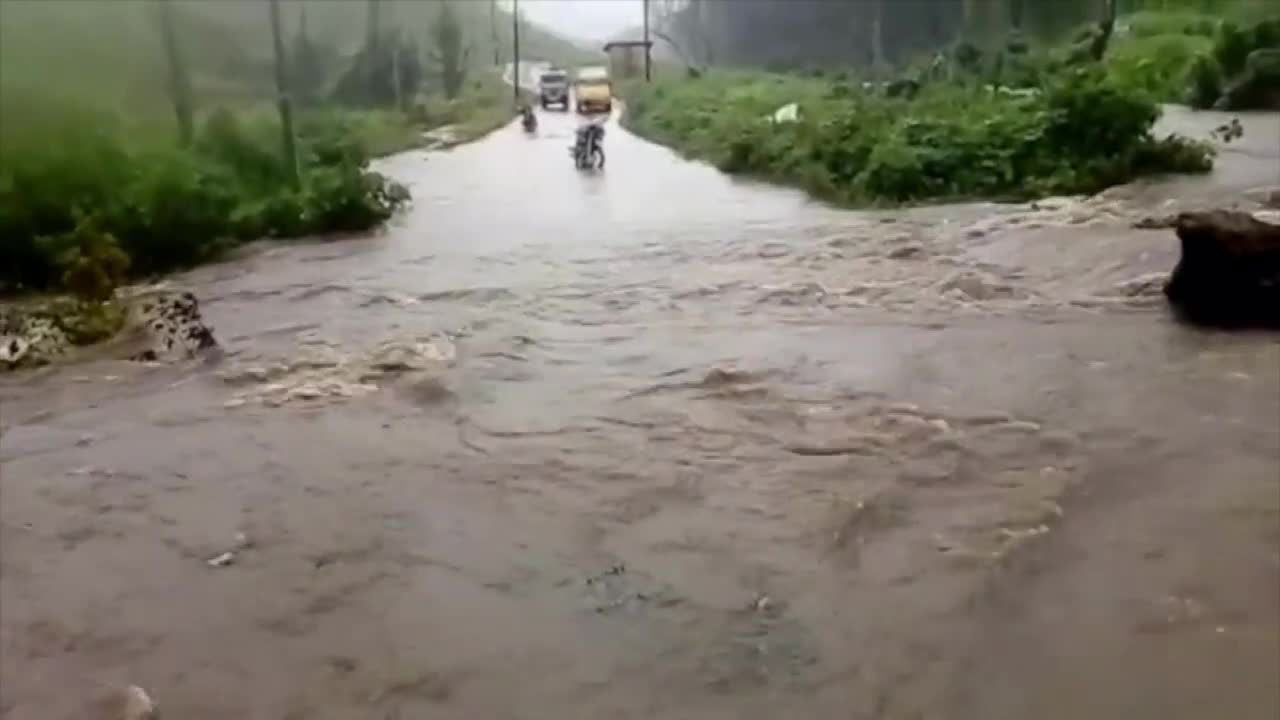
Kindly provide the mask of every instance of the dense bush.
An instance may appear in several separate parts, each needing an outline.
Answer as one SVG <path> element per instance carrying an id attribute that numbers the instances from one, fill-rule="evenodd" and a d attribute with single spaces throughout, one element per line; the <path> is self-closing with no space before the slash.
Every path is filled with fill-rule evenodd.
<path id="1" fill-rule="evenodd" d="M 278 126 L 267 121 L 245 122 L 226 112 L 215 112 L 207 119 L 192 149 L 131 148 L 114 135 L 92 132 L 47 137 L 4 147 L 5 161 L 0 170 L 0 289 L 64 287 L 71 284 L 65 260 L 70 247 L 87 248 L 85 236 L 108 238 L 120 250 L 131 275 L 141 276 L 191 265 L 206 260 L 238 242 L 265 236 L 288 237 L 365 229 L 381 223 L 406 199 L 384 179 L 367 171 L 367 152 L 349 139 L 353 134 L 331 117 L 299 123 L 304 172 L 300 186 L 293 187 L 272 149 L 278 138 Z M 79 282 L 94 274 L 88 270 L 75 270 Z"/>
<path id="2" fill-rule="evenodd" d="M 1223 22 L 1219 28 L 1212 51 L 1214 59 L 1225 75 L 1234 76 L 1243 70 L 1248 55 L 1252 49 L 1253 33 L 1247 33 L 1232 22 Z"/>
<path id="3" fill-rule="evenodd" d="M 1233 110 L 1264 109 L 1280 109 L 1280 17 L 1271 17 L 1244 27 L 1225 21 L 1220 24 L 1211 46 L 1198 56 L 1185 77 L 1187 101 L 1194 107 Z"/>
<path id="4" fill-rule="evenodd" d="M 1207 146 L 1176 138 L 1157 141 L 1150 133 L 1159 109 L 1146 95 L 1133 93 L 1097 68 L 1059 71 L 1036 92 L 1018 94 L 941 83 L 925 86 L 915 98 L 895 98 L 846 86 L 839 94 L 831 91 L 830 83 L 815 79 L 756 74 L 714 74 L 695 81 L 671 81 L 629 88 L 627 123 L 640 132 L 708 161 L 728 172 L 752 174 L 800 185 L 823 197 L 847 203 L 898 202 L 967 197 L 1021 197 L 1057 193 L 1093 192 L 1147 173 L 1207 170 L 1212 156 Z M 799 122 L 774 124 L 771 112 L 794 101 L 801 107 Z"/>
<path id="5" fill-rule="evenodd" d="M 115 289 L 126 280 L 130 261 L 113 236 L 98 229 L 93 219 L 81 217 L 72 231 L 62 236 L 38 239 L 37 243 L 45 246 L 44 250 L 54 258 L 61 275 L 61 284 L 79 299 L 90 302 L 105 302 L 113 297 Z"/>
<path id="6" fill-rule="evenodd" d="M 1202 109 L 1210 109 L 1221 95 L 1223 83 L 1222 73 L 1216 61 L 1208 55 L 1199 56 L 1192 66 L 1189 76 L 1189 82 L 1190 86 L 1187 99 L 1188 104 L 1193 108 Z"/>

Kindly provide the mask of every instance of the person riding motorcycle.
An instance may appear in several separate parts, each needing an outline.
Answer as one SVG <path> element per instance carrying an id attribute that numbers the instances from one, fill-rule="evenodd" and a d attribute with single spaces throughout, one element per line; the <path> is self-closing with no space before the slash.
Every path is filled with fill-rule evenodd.
<path id="1" fill-rule="evenodd" d="M 536 116 L 531 106 L 527 105 L 522 105 L 520 111 L 523 128 L 528 132 L 532 132 L 536 130 L 537 124 Z"/>
<path id="2" fill-rule="evenodd" d="M 592 167 L 603 168 L 604 162 L 603 140 L 604 136 L 604 126 L 598 123 L 591 122 L 579 126 L 576 132 L 574 145 L 571 151 L 574 157 L 576 166 L 580 169 L 586 169 Z"/>

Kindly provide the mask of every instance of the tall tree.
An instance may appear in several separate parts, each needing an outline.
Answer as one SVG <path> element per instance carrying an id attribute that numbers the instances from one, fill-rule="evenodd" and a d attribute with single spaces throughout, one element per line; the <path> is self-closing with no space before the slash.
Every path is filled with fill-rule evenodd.
<path id="1" fill-rule="evenodd" d="M 1023 24 L 1025 6 L 1024 4 L 1025 0 L 1009 0 L 1009 20 L 1011 28 L 1016 31 L 1021 31 Z"/>
<path id="2" fill-rule="evenodd" d="M 292 183 L 296 185 L 299 181 L 299 172 L 291 102 L 288 84 L 288 71 L 280 12 L 279 0 L 268 0 L 269 14 L 273 41 L 275 76 L 277 86 L 278 106 L 281 123 L 283 157 L 286 171 Z"/>
<path id="3" fill-rule="evenodd" d="M 367 54 L 372 56 L 377 54 L 381 29 L 381 0 L 367 0 L 366 13 L 366 39 L 364 48 Z"/>
<path id="4" fill-rule="evenodd" d="M 306 9 L 304 5 L 300 13 L 298 30 L 295 37 L 289 62 L 290 78 L 290 87 L 295 98 L 300 102 L 310 104 L 319 98 L 325 81 L 326 67 L 326 58 L 319 47 L 309 35 Z"/>
<path id="5" fill-rule="evenodd" d="M 884 34 L 884 22 L 885 0 L 871 0 L 872 19 L 871 24 L 871 53 L 873 70 L 877 73 L 882 72 L 885 67 Z"/>
<path id="6" fill-rule="evenodd" d="M 194 137 L 194 111 L 190 79 L 181 46 L 178 40 L 172 0 L 160 0 L 157 6 L 162 36 L 169 67 L 170 83 L 170 91 L 178 126 L 180 143 L 184 146 L 190 146 Z"/>
<path id="7" fill-rule="evenodd" d="M 447 97 L 452 100 L 459 95 L 465 81 L 470 47 L 465 47 L 462 27 L 449 0 L 441 2 L 440 11 L 432 28 L 435 48 L 434 57 L 441 83 Z M 515 82 L 519 83 L 518 77 Z"/>
<path id="8" fill-rule="evenodd" d="M 1094 61 L 1100 61 L 1105 54 L 1112 36 L 1116 19 L 1116 0 L 1104 0 L 1103 16 L 1099 23 L 1098 29 L 1090 46 L 1090 55 Z"/>
<path id="9" fill-rule="evenodd" d="M 490 25 L 491 41 L 493 48 L 493 63 L 495 67 L 501 66 L 500 47 L 497 20 L 497 0 L 490 0 L 489 17 Z"/>

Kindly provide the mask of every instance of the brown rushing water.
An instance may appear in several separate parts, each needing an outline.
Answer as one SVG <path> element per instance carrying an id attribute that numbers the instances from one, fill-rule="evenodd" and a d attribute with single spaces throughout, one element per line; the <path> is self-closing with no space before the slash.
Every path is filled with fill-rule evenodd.
<path id="1" fill-rule="evenodd" d="M 1173 324 L 1153 287 L 1125 281 L 1171 267 L 1178 253 L 1171 231 L 1131 231 L 1126 213 L 1165 212 L 1164 200 L 1206 202 L 1280 179 L 1277 118 L 1247 117 L 1246 143 L 1225 153 L 1215 177 L 1123 188 L 1108 203 L 1044 210 L 978 204 L 870 214 L 832 210 L 786 190 L 731 180 L 610 127 L 606 173 L 576 174 L 567 155 L 574 119 L 545 113 L 536 139 L 511 128 L 446 154 L 410 153 L 384 161 L 382 169 L 410 185 L 416 204 L 383 234 L 335 242 L 268 246 L 173 280 L 196 291 L 227 350 L 221 359 L 185 367 L 150 367 L 103 359 L 0 380 L 4 434 L 0 442 L 0 713 L 13 720 L 83 718 L 85 703 L 109 688 L 138 683 L 174 718 L 1275 718 L 1280 705 L 1280 346 L 1275 335 L 1205 333 Z M 1178 113 L 1170 123 L 1202 131 L 1216 118 Z M 215 569 L 206 560 L 235 547 L 235 564 Z"/>

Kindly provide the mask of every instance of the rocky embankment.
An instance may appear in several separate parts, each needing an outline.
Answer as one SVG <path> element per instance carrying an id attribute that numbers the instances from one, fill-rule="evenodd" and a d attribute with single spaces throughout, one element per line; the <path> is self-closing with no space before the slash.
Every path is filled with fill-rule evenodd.
<path id="1" fill-rule="evenodd" d="M 116 300 L 104 305 L 80 303 L 63 298 L 22 301 L 0 309 L 0 371 L 37 367 L 74 356 L 84 345 L 103 339 L 103 347 L 111 354 L 145 362 L 182 359 L 218 347 L 211 328 L 203 321 L 196 296 L 191 292 L 154 288 L 138 288 L 120 292 Z M 91 334 L 83 328 L 95 324 L 99 326 Z"/>

